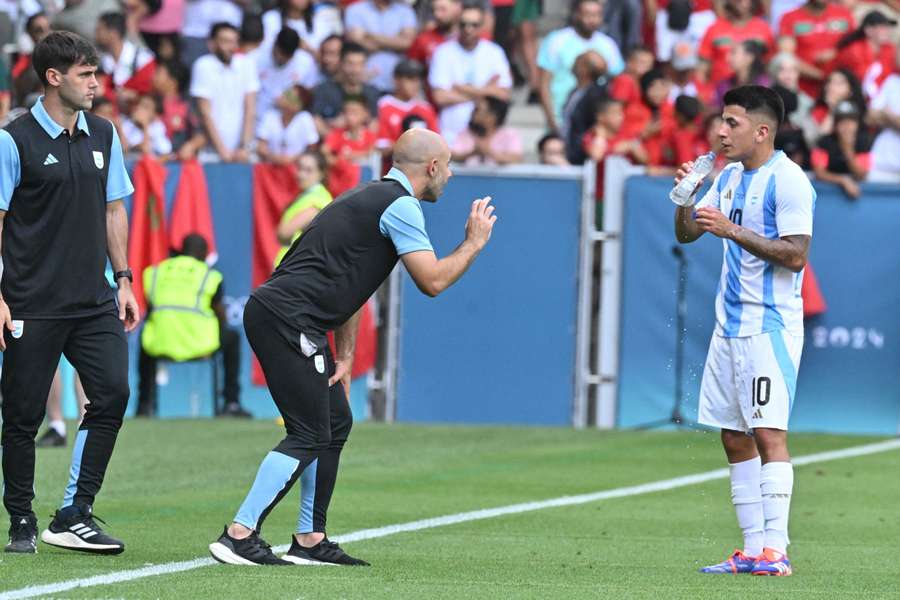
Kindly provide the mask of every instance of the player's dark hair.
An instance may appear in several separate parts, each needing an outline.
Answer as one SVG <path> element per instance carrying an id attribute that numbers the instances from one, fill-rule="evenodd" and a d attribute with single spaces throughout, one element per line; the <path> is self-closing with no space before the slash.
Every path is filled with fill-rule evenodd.
<path id="1" fill-rule="evenodd" d="M 183 238 L 181 253 L 183 255 L 191 256 L 199 260 L 205 260 L 208 254 L 208 245 L 204 237 L 196 233 L 190 233 Z"/>
<path id="2" fill-rule="evenodd" d="M 231 23 L 224 21 L 214 23 L 211 27 L 209 37 L 211 39 L 215 39 L 219 32 L 225 30 L 231 30 L 240 35 L 240 31 Z"/>
<path id="3" fill-rule="evenodd" d="M 73 66 L 78 65 L 95 66 L 99 65 L 99 56 L 94 46 L 84 38 L 75 33 L 60 31 L 56 31 L 49 34 L 35 46 L 32 58 L 34 68 L 42 84 L 47 85 L 46 71 L 52 68 L 64 74 Z"/>
<path id="4" fill-rule="evenodd" d="M 344 41 L 342 46 L 341 53 L 341 61 L 347 56 L 351 54 L 361 54 L 368 57 L 368 51 L 361 45 L 355 42 L 349 41 Z"/>
<path id="5" fill-rule="evenodd" d="M 278 49 L 282 54 L 288 57 L 292 57 L 300 46 L 300 38 L 298 33 L 292 28 L 288 27 L 284 27 L 278 34 L 275 40 L 274 47 Z"/>
<path id="6" fill-rule="evenodd" d="M 126 25 L 126 18 L 123 13 L 113 11 L 101 14 L 98 20 L 98 22 L 106 28 L 119 34 L 119 36 L 124 38 L 127 30 Z"/>
<path id="7" fill-rule="evenodd" d="M 723 106 L 733 105 L 742 107 L 749 113 L 753 112 L 762 113 L 772 120 L 776 124 L 773 134 L 784 120 L 785 112 L 783 101 L 776 92 L 767 87 L 756 85 L 747 85 L 731 89 L 724 95 Z"/>
<path id="8" fill-rule="evenodd" d="M 537 145 L 538 150 L 539 154 L 543 152 L 546 145 L 551 141 L 556 140 L 563 141 L 561 137 L 557 134 L 553 132 L 550 132 L 541 137 Z"/>

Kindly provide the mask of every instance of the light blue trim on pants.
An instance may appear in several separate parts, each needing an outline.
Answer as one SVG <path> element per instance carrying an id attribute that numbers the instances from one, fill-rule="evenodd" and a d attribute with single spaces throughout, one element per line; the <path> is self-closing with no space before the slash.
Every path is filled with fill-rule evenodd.
<path id="1" fill-rule="evenodd" d="M 70 470 L 69 480 L 65 492 L 64 500 L 61 508 L 65 508 L 72 505 L 77 491 L 77 485 L 80 474 L 83 453 L 86 440 L 88 434 L 88 430 L 79 430 L 76 436 Z"/>

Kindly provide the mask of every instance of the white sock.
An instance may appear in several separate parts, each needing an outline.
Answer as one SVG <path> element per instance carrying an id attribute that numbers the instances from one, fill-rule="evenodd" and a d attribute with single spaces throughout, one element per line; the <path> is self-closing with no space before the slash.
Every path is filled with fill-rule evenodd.
<path id="1" fill-rule="evenodd" d="M 62 420 L 53 420 L 49 422 L 49 427 L 53 429 L 61 436 L 66 437 L 66 423 Z"/>
<path id="2" fill-rule="evenodd" d="M 737 515 L 739 525 L 742 530 L 744 538 L 744 554 L 751 557 L 759 556 L 763 550 L 765 522 L 760 482 L 761 476 L 761 461 L 758 456 L 752 459 L 730 465 L 731 494 Z"/>
<path id="3" fill-rule="evenodd" d="M 790 504 L 793 484 L 793 468 L 790 462 L 771 462 L 762 466 L 761 473 L 761 488 L 763 509 L 765 517 L 765 547 L 773 549 L 785 555 L 789 543 L 788 532 L 788 524 Z"/>

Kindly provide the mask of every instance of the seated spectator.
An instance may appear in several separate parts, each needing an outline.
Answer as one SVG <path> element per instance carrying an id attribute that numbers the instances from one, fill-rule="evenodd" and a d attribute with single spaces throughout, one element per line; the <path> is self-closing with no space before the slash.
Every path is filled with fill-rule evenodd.
<path id="1" fill-rule="evenodd" d="M 872 168 L 868 177 L 870 181 L 900 184 L 900 63 L 897 69 L 885 82 L 877 96 L 873 99 L 868 117 L 871 125 L 882 128 L 875 139 L 872 149 Z"/>
<path id="2" fill-rule="evenodd" d="M 653 53 L 647 48 L 643 46 L 636 46 L 629 51 L 625 64 L 625 71 L 613 78 L 609 88 L 609 95 L 627 104 L 640 101 L 640 78 L 654 67 L 654 60 Z"/>
<path id="3" fill-rule="evenodd" d="M 276 8 L 266 11 L 262 16 L 264 31 L 264 46 L 271 45 L 278 34 L 284 27 L 289 27 L 297 31 L 301 40 L 301 47 L 312 54 L 317 52 L 323 40 L 333 35 L 341 35 L 343 31 L 339 10 L 334 6 L 326 3 L 315 3 L 311 0 L 278 0 Z"/>
<path id="4" fill-rule="evenodd" d="M 503 165 L 521 162 L 523 154 L 522 140 L 517 130 L 504 126 L 509 107 L 508 102 L 488 96 L 477 101 L 468 129 L 458 135 L 451 146 L 452 160 L 470 165 Z"/>
<path id="5" fill-rule="evenodd" d="M 140 337 L 138 416 L 152 416 L 157 413 L 156 382 L 157 363 L 161 359 L 184 361 L 208 358 L 218 360 L 221 354 L 224 366 L 224 406 L 220 416 L 251 417 L 240 405 L 240 334 L 228 325 L 223 301 L 224 295 L 222 274 L 206 265 L 208 246 L 206 240 L 198 234 L 185 235 L 180 254 L 145 269 L 142 275 L 148 310 Z M 214 401 L 217 407 L 219 402 L 217 397 Z"/>
<path id="6" fill-rule="evenodd" d="M 791 54 L 780 52 L 769 62 L 769 73 L 773 84 L 772 88 L 780 94 L 786 105 L 785 118 L 793 127 L 801 130 L 807 140 L 814 138 L 817 127 L 809 113 L 816 102 L 799 88 L 799 82 L 800 72 L 797 58 Z M 792 111 L 787 110 L 787 103 L 797 107 Z"/>
<path id="7" fill-rule="evenodd" d="M 332 127 L 342 127 L 341 115 L 346 97 L 362 97 L 370 114 L 377 114 L 377 103 L 381 93 L 375 88 L 365 82 L 366 57 L 367 53 L 363 47 L 353 42 L 346 42 L 342 48 L 339 75 L 332 80 L 326 80 L 313 90 L 313 99 L 312 112 L 315 118 L 321 136 L 325 136 Z"/>
<path id="8" fill-rule="evenodd" d="M 827 0 L 809 0 L 804 5 L 785 14 L 780 21 L 778 46 L 780 51 L 791 53 L 797 56 L 801 73 L 800 88 L 811 97 L 818 96 L 823 82 L 830 71 L 837 54 L 837 45 L 841 38 L 854 27 L 854 20 L 848 8 L 838 2 Z"/>
<path id="9" fill-rule="evenodd" d="M 768 87 L 770 82 L 765 70 L 764 60 L 765 48 L 758 42 L 754 40 L 746 40 L 731 47 L 728 59 L 728 64 L 733 73 L 731 77 L 720 82 L 716 90 L 716 106 L 722 106 L 724 96 L 730 89 L 745 85 L 759 85 Z"/>
<path id="10" fill-rule="evenodd" d="M 184 96 L 188 82 L 189 74 L 186 67 L 177 60 L 160 61 L 156 66 L 152 82 L 154 94 L 161 99 L 162 107 L 161 118 L 165 126 L 167 136 L 179 160 L 188 160 L 194 158 L 199 150 L 206 146 L 206 140 L 195 114 L 190 110 L 190 106 Z"/>
<path id="11" fill-rule="evenodd" d="M 841 39 L 837 47 L 838 53 L 832 67 L 842 67 L 851 71 L 861 83 L 866 97 L 873 98 L 889 75 L 893 72 L 895 61 L 896 49 L 891 39 L 892 28 L 897 25 L 897 21 L 891 20 L 878 10 L 874 10 L 865 16 L 859 28 Z"/>
<path id="12" fill-rule="evenodd" d="M 238 30 L 230 23 L 222 22 L 214 25 L 210 33 L 210 45 L 212 53 L 199 58 L 193 65 L 190 94 L 195 98 L 202 123 L 211 146 L 224 162 L 244 162 L 248 160 L 254 132 L 256 94 L 260 88 L 253 60 L 248 56 L 235 54 L 238 47 Z"/>
<path id="13" fill-rule="evenodd" d="M 430 64 L 435 49 L 441 44 L 450 39 L 456 37 L 463 4 L 461 0 L 433 0 L 431 4 L 433 13 L 433 21 L 415 37 L 412 44 L 407 52 L 407 56 L 426 65 Z"/>
<path id="14" fill-rule="evenodd" d="M 126 38 L 126 24 L 125 15 L 117 12 L 109 12 L 101 15 L 97 23 L 95 37 L 98 46 L 102 51 L 100 68 L 109 75 L 120 96 L 134 98 L 139 93 L 146 93 L 150 92 L 154 60 L 153 54 L 146 47 L 139 47 Z M 127 88 L 127 92 L 121 88 Z"/>
<path id="15" fill-rule="evenodd" d="M 698 53 L 701 60 L 701 73 L 704 79 L 710 82 L 718 82 L 733 76 L 733 71 L 728 62 L 728 56 L 733 46 L 746 40 L 755 40 L 764 46 L 767 54 L 773 52 L 775 45 L 774 37 L 766 21 L 754 15 L 759 12 L 759 0 L 725 0 L 722 14 L 707 30 L 701 42 Z"/>
<path id="16" fill-rule="evenodd" d="M 319 212 L 332 202 L 332 196 L 323 184 L 327 171 L 327 163 L 325 157 L 319 152 L 312 150 L 306 150 L 297 158 L 297 179 L 300 191 L 297 197 L 282 215 L 277 230 L 278 241 L 282 246 L 275 258 L 275 268 L 279 264 L 293 243 L 300 238 L 303 232 Z"/>
<path id="17" fill-rule="evenodd" d="M 669 63 L 673 59 L 675 48 L 681 45 L 686 45 L 692 49 L 698 48 L 706 32 L 716 19 L 716 15 L 709 2 L 704 3 L 687 0 L 671 0 L 666 7 L 658 11 L 655 18 L 655 33 L 656 57 L 660 62 Z"/>
<path id="18" fill-rule="evenodd" d="M 404 59 L 394 68 L 394 95 L 384 95 L 378 102 L 378 137 L 376 145 L 383 153 L 388 154 L 392 151 L 393 145 L 404 131 L 403 122 L 410 115 L 415 115 L 425 122 L 428 129 L 438 132 L 437 116 L 431 105 L 423 99 L 422 92 L 423 88 L 424 68 L 417 60 Z"/>
<path id="19" fill-rule="evenodd" d="M 361 45 L 370 52 L 366 68 L 369 73 L 369 83 L 381 91 L 393 91 L 393 71 L 395 66 L 411 46 L 416 33 L 417 22 L 414 11 L 403 0 L 359 0 L 345 10 L 345 20 L 346 38 Z"/>
<path id="20" fill-rule="evenodd" d="M 457 135 L 467 128 L 477 100 L 487 96 L 509 102 L 512 79 L 508 62 L 502 49 L 494 43 L 479 37 L 484 20 L 484 10 L 479 6 L 464 7 L 461 18 L 459 38 L 440 45 L 434 53 L 429 74 L 429 81 L 435 103 L 440 109 L 439 121 L 441 133 L 448 144 L 452 145 Z"/>
<path id="21" fill-rule="evenodd" d="M 538 141 L 538 152 L 540 164 L 560 166 L 569 166 L 570 164 L 566 157 L 566 147 L 565 143 L 561 137 L 554 133 L 547 133 Z"/>
<path id="22" fill-rule="evenodd" d="M 12 102 L 14 106 L 24 106 L 27 98 L 31 95 L 43 93 L 43 86 L 32 64 L 30 52 L 21 52 L 11 71 L 12 81 Z M 44 12 L 39 12 L 26 19 L 25 30 L 32 46 L 36 44 L 50 33 L 50 20 Z"/>
<path id="23" fill-rule="evenodd" d="M 318 143 L 319 137 L 314 121 L 309 112 L 303 110 L 302 90 L 295 86 L 285 90 L 263 117 L 257 131 L 257 152 L 261 160 L 281 165 L 292 164 L 310 146 Z"/>
<path id="24" fill-rule="evenodd" d="M 166 127 L 160 116 L 162 110 L 161 101 L 149 95 L 142 95 L 137 99 L 130 116 L 122 118 L 122 128 L 124 135 L 122 145 L 126 152 L 132 152 L 159 157 L 165 159 L 172 153 L 172 144 L 166 133 Z"/>
<path id="25" fill-rule="evenodd" d="M 687 43 L 679 43 L 673 51 L 673 55 L 669 65 L 668 71 L 671 85 L 669 95 L 669 99 L 674 102 L 679 96 L 684 95 L 694 97 L 701 101 L 704 105 L 711 106 L 715 104 L 715 85 L 701 78 L 698 72 L 699 61 L 696 50 Z"/>
<path id="26" fill-rule="evenodd" d="M 338 74 L 340 68 L 342 47 L 343 47 L 343 37 L 336 35 L 332 35 L 323 40 L 319 48 L 318 59 L 319 72 L 321 81 L 333 81 Z"/>
<path id="27" fill-rule="evenodd" d="M 642 163 L 647 163 L 647 154 L 637 137 L 627 135 L 623 130 L 624 116 L 624 110 L 621 102 L 611 98 L 607 98 L 600 101 L 597 106 L 596 121 L 594 127 L 586 133 L 582 141 L 586 156 L 597 163 L 596 188 L 596 195 L 598 199 L 602 198 L 604 163 L 606 157 L 614 154 L 624 156 L 635 162 Z"/>
<path id="28" fill-rule="evenodd" d="M 861 194 L 858 182 L 865 179 L 869 170 L 871 141 L 865 128 L 860 127 L 861 114 L 852 102 L 844 100 L 836 107 L 833 115 L 834 129 L 832 133 L 822 137 L 812 153 L 811 162 L 817 178 L 824 181 L 836 184 L 841 187 L 848 197 L 855 200 Z"/>
<path id="29" fill-rule="evenodd" d="M 644 75 L 640 80 L 642 95 L 641 102 L 627 105 L 624 111 L 623 135 L 628 139 L 635 138 L 640 141 L 645 151 L 646 163 L 653 166 L 674 165 L 674 152 L 667 142 L 672 137 L 672 130 L 675 126 L 674 110 L 672 102 L 668 100 L 670 84 L 661 70 L 654 69 Z"/>
<path id="30" fill-rule="evenodd" d="M 325 138 L 322 149 L 329 164 L 329 171 L 326 186 L 334 198 L 359 184 L 361 171 L 358 163 L 368 158 L 374 149 L 377 135 L 370 127 L 370 115 L 367 102 L 360 96 L 349 96 L 345 99 L 340 121 L 342 125 L 331 130 Z"/>
<path id="31" fill-rule="evenodd" d="M 576 0 L 572 10 L 572 26 L 554 31 L 547 35 L 540 46 L 537 63 L 541 70 L 541 100 L 549 130 L 558 131 L 562 116 L 563 105 L 576 84 L 572 70 L 576 58 L 588 50 L 594 50 L 602 56 L 606 63 L 608 76 L 616 76 L 624 70 L 624 64 L 618 47 L 612 39 L 599 31 L 602 24 L 602 3 L 598 0 Z"/>
<path id="32" fill-rule="evenodd" d="M 566 143 L 568 160 L 573 164 L 582 164 L 586 159 L 582 142 L 584 134 L 595 124 L 597 102 L 609 96 L 606 84 L 600 85 L 598 81 L 605 81 L 606 63 L 600 54 L 589 49 L 576 59 L 573 68 L 576 79 L 576 87 L 572 92 L 563 108 L 561 126 L 559 134 Z"/>
<path id="33" fill-rule="evenodd" d="M 299 47 L 300 41 L 298 33 L 293 29 L 286 27 L 280 31 L 271 47 L 261 47 L 252 54 L 255 61 L 260 84 L 256 105 L 257 111 L 257 127 L 268 112 L 273 108 L 277 98 L 293 86 L 299 85 L 306 89 L 311 90 L 317 85 L 319 77 L 315 60 L 312 55 Z"/>
<path id="34" fill-rule="evenodd" d="M 833 132 L 833 121 L 832 117 L 837 106 L 844 101 L 851 101 L 864 116 L 866 104 L 860 84 L 851 71 L 844 69 L 838 69 L 833 71 L 827 76 L 820 93 L 810 114 L 814 123 L 815 142 L 819 138 Z"/>

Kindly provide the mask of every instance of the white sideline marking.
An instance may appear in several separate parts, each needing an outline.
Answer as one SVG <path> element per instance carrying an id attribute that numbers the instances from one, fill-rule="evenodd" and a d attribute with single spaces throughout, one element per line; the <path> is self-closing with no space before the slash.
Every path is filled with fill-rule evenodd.
<path id="1" fill-rule="evenodd" d="M 466 512 L 376 528 L 361 530 L 334 538 L 337 542 L 346 543 L 374 539 L 402 533 L 551 508 L 584 504 L 597 501 L 633 496 L 679 488 L 729 477 L 729 470 L 724 468 L 701 473 L 648 483 L 591 493 Z M 78 588 L 114 584 L 159 575 L 166 575 L 218 564 L 211 557 L 168 563 L 136 569 L 126 570 L 85 578 L 23 588 L 0 593 L 0 600 L 15 600 L 50 595 Z M 900 438 L 880 442 L 792 458 L 793 465 L 805 465 L 874 454 L 900 448 Z M 276 553 L 286 552 L 290 545 L 272 547 Z"/>

